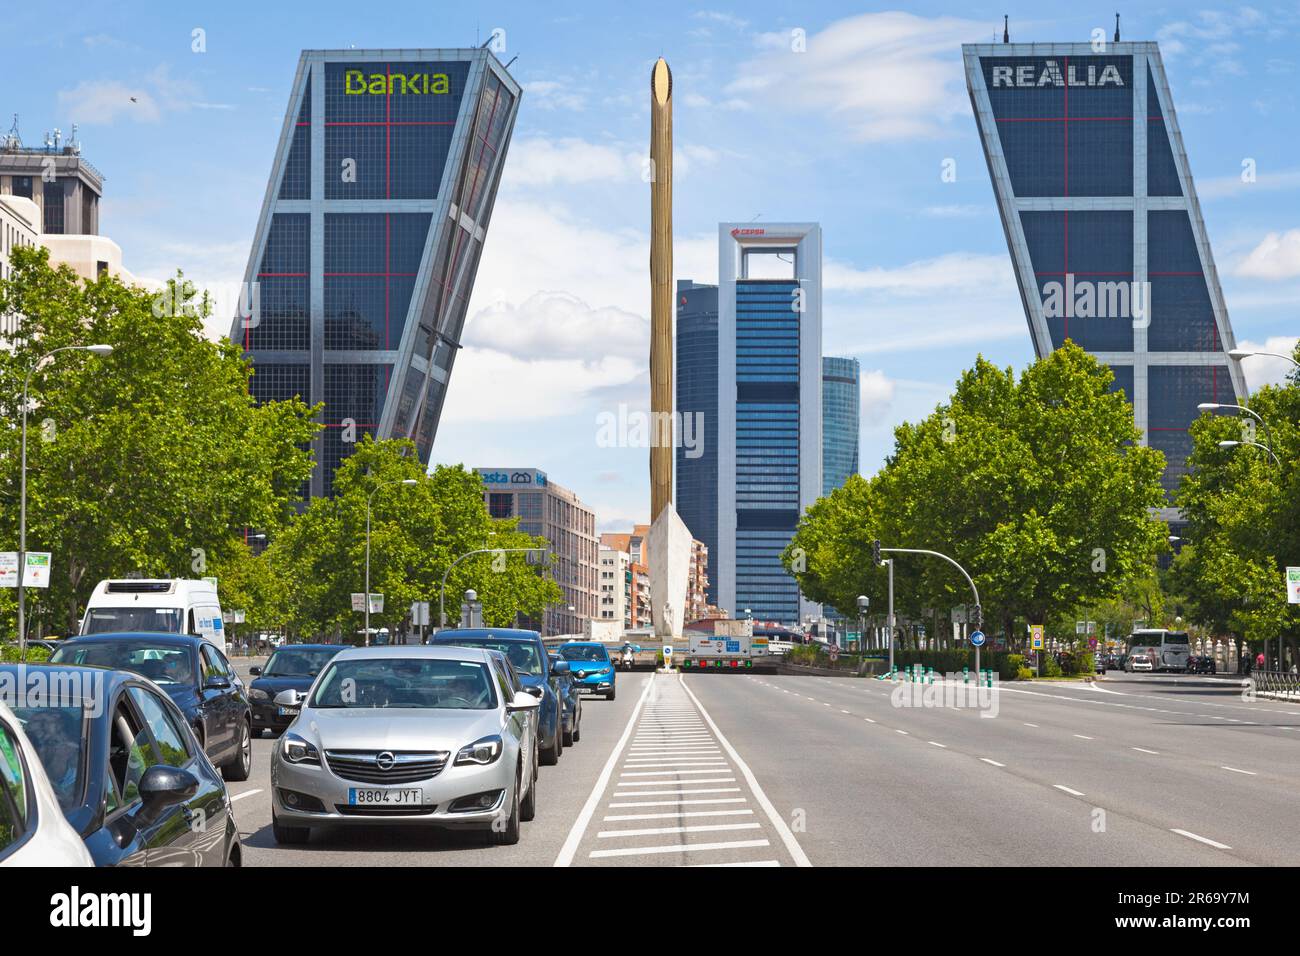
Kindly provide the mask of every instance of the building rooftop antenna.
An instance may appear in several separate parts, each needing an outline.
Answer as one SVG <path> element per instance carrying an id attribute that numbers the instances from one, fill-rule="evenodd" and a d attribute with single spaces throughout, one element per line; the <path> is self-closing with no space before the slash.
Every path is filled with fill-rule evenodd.
<path id="1" fill-rule="evenodd" d="M 1009 16 L 1004 13 L 1004 27 L 1002 41 L 1005 45 L 1009 43 Z"/>
<path id="2" fill-rule="evenodd" d="M 13 123 L 9 132 L 3 142 L 4 147 L 8 149 L 17 149 L 21 148 L 22 143 L 19 131 L 19 116 L 16 112 L 13 116 Z"/>
<path id="3" fill-rule="evenodd" d="M 1115 44 L 1120 42 L 1120 15 L 1117 11 L 1115 15 L 1116 24 L 1115 22 L 1114 40 Z"/>

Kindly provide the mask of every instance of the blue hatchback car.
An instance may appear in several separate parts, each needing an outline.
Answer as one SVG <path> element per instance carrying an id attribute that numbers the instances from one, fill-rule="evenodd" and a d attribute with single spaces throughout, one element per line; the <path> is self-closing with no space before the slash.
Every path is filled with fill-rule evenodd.
<path id="1" fill-rule="evenodd" d="M 542 699 L 539 711 L 540 764 L 552 765 L 556 764 L 567 740 L 574 740 L 579 727 L 580 711 L 565 706 L 569 668 L 566 662 L 552 663 L 539 633 L 533 630 L 504 628 L 454 628 L 440 631 L 432 637 L 432 643 L 488 648 L 502 652 L 516 671 L 526 691 Z"/>
<path id="2" fill-rule="evenodd" d="M 607 700 L 614 700 L 616 693 L 616 676 L 614 664 L 610 658 L 606 646 L 600 643 L 575 641 L 562 644 L 558 650 L 559 658 L 568 663 L 572 679 L 582 694 L 603 694 Z"/>

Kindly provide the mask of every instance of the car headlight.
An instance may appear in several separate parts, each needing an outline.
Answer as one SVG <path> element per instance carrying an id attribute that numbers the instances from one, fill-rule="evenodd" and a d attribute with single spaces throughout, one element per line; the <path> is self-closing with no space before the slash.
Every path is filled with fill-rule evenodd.
<path id="1" fill-rule="evenodd" d="M 297 734 L 287 731 L 281 738 L 281 755 L 288 762 L 292 764 L 305 764 L 320 765 L 320 757 L 318 749 L 306 739 Z"/>
<path id="2" fill-rule="evenodd" d="M 271 695 L 266 691 L 259 688 L 251 688 L 249 691 L 249 696 L 250 700 L 271 700 Z"/>
<path id="3" fill-rule="evenodd" d="M 473 765 L 488 765 L 498 759 L 503 749 L 502 737 L 496 735 L 482 738 L 460 749 L 454 761 L 454 766 Z"/>
<path id="4" fill-rule="evenodd" d="M 608 674 L 612 672 L 612 668 L 609 666 L 604 666 L 598 673 L 602 675 Z"/>

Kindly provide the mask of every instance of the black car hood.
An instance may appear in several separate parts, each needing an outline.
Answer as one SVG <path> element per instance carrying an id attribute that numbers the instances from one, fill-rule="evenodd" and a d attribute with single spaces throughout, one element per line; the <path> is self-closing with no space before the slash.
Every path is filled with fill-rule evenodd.
<path id="1" fill-rule="evenodd" d="M 248 687 L 265 691 L 273 698 L 280 692 L 291 689 L 302 692 L 308 690 L 316 677 L 309 675 L 304 676 L 266 677 L 260 676 L 254 679 Z"/>

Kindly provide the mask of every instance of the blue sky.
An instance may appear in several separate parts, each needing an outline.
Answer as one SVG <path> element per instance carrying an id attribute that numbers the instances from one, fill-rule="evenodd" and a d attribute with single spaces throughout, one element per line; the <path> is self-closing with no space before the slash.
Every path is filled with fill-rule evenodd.
<path id="1" fill-rule="evenodd" d="M 960 43 L 993 39 L 1009 11 L 1013 41 L 1087 40 L 1093 28 L 1113 29 L 1113 7 L 1072 3 L 911 4 L 905 13 L 859 4 L 656 4 L 616 10 L 612 4 L 223 3 L 164 6 L 142 3 L 100 3 L 64 18 L 27 6 L 6 12 L 6 84 L 0 114 L 18 113 L 26 142 L 77 122 L 85 157 L 107 176 L 101 229 L 123 247 L 126 267 L 139 276 L 161 278 L 179 267 L 202 282 L 237 282 L 241 277 L 301 48 L 473 45 L 502 27 L 512 71 L 526 91 L 433 458 L 475 465 L 540 467 L 596 508 L 602 530 L 647 520 L 648 486 L 645 451 L 598 446 L 598 415 L 648 403 L 648 187 L 640 178 L 648 136 L 648 75 L 653 59 L 663 54 L 674 69 L 676 275 L 701 281 L 716 280 L 716 223 L 727 220 L 816 220 L 825 229 L 825 352 L 856 355 L 863 364 L 862 466 L 871 474 L 892 447 L 892 426 L 927 414 L 978 354 L 1020 369 L 1033 358 L 961 73 Z M 1300 325 L 1300 183 L 1295 86 L 1300 77 L 1300 4 L 1124 4 L 1123 39 L 1159 39 L 1238 342 L 1287 349 Z M 1254 359 L 1245 366 L 1252 386 L 1280 375 L 1281 368 Z M 806 53 L 790 50 L 796 28 L 807 36 Z M 956 161 L 956 182 L 941 181 L 944 161 Z M 204 30 L 206 52 L 192 52 L 194 29 Z M 1256 182 L 1240 181 L 1246 160 L 1254 160 Z"/>

